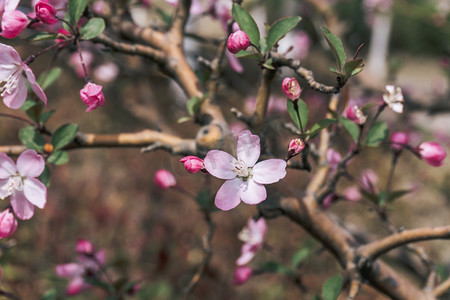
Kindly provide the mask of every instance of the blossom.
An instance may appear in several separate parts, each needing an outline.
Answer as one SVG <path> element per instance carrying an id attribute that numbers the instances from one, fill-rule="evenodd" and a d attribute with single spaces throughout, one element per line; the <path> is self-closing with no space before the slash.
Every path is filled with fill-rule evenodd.
<path id="1" fill-rule="evenodd" d="M 392 85 L 386 85 L 385 87 L 386 91 L 387 92 L 383 94 L 383 99 L 384 101 L 394 112 L 401 113 L 403 112 L 403 108 L 404 98 L 402 93 L 402 89 L 400 87 L 396 87 Z"/>
<path id="2" fill-rule="evenodd" d="M 330 167 L 330 170 L 333 171 L 337 170 L 338 166 L 338 165 L 342 159 L 342 158 L 341 154 L 333 149 L 328 149 L 326 153 L 326 158 L 328 163 Z"/>
<path id="3" fill-rule="evenodd" d="M 83 89 L 80 90 L 80 95 L 82 102 L 88 106 L 86 110 L 86 113 L 95 109 L 99 106 L 104 106 L 105 102 L 105 98 L 103 93 L 102 90 L 102 86 L 91 82 L 90 82 L 85 85 Z"/>
<path id="4" fill-rule="evenodd" d="M 167 189 L 171 187 L 176 186 L 176 181 L 175 177 L 172 173 L 167 170 L 163 169 L 157 170 L 154 176 L 154 181 L 157 186 L 163 189 Z"/>
<path id="5" fill-rule="evenodd" d="M 10 108 L 16 109 L 21 107 L 25 101 L 27 94 L 27 86 L 25 78 L 23 75 L 24 71 L 33 92 L 46 104 L 47 103 L 47 99 L 41 87 L 37 83 L 34 75 L 32 71 L 21 59 L 15 49 L 8 45 L 0 44 L 0 84 L 4 84 L 0 89 L 1 95 L 6 106 Z"/>
<path id="6" fill-rule="evenodd" d="M 2 14 L 1 28 L 2 30 L 0 34 L 2 37 L 10 39 L 15 37 L 19 35 L 28 25 L 29 21 L 27 16 L 22 12 L 18 10 L 7 10 Z"/>
<path id="7" fill-rule="evenodd" d="M 373 193 L 376 193 L 377 191 L 376 184 L 377 186 L 378 181 L 378 177 L 376 173 L 372 170 L 370 169 L 364 170 L 360 178 L 361 184 L 365 189 Z"/>
<path id="8" fill-rule="evenodd" d="M 447 154 L 446 153 L 445 149 L 439 143 L 435 142 L 423 142 L 423 143 L 419 145 L 418 150 L 419 148 L 419 153 L 422 159 L 430 165 L 433 166 L 437 167 L 442 166 L 444 162 L 443 162 Z"/>
<path id="9" fill-rule="evenodd" d="M 308 35 L 305 31 L 300 30 L 295 32 L 291 31 L 283 38 L 278 42 L 278 52 L 283 54 L 284 57 L 293 59 L 297 59 L 301 60 L 307 57 L 310 49 L 311 43 L 310 37 Z"/>
<path id="10" fill-rule="evenodd" d="M 241 285 L 248 281 L 250 278 L 253 272 L 251 268 L 247 266 L 242 266 L 237 268 L 236 269 L 234 274 L 233 283 L 236 285 Z"/>
<path id="11" fill-rule="evenodd" d="M 45 162 L 42 156 L 38 154 L 33 150 L 26 150 L 21 154 L 17 160 L 17 165 L 5 154 L 0 151 L 0 199 L 4 199 L 9 196 L 12 207 L 18 218 L 23 220 L 30 219 L 34 213 L 34 205 L 42 209 L 46 203 L 46 197 L 47 191 L 45 185 L 36 179 L 43 171 L 45 167 Z"/>
<path id="12" fill-rule="evenodd" d="M 0 239 L 11 236 L 16 231 L 18 224 L 18 223 L 14 216 L 9 208 L 7 208 L 0 213 Z"/>
<path id="13" fill-rule="evenodd" d="M 300 138 L 296 138 L 296 139 L 291 140 L 290 144 L 289 142 L 288 155 L 287 154 L 288 159 L 289 159 L 296 155 L 298 155 L 305 147 L 305 143 Z"/>
<path id="14" fill-rule="evenodd" d="M 203 160 L 195 156 L 186 156 L 181 159 L 180 162 L 184 163 L 185 169 L 190 173 L 196 173 L 202 170 L 204 170 L 204 167 Z"/>
<path id="15" fill-rule="evenodd" d="M 361 200 L 361 194 L 358 188 L 354 186 L 350 186 L 352 187 L 349 187 L 344 190 L 344 195 L 347 200 L 355 202 Z"/>
<path id="16" fill-rule="evenodd" d="M 18 5 L 20 0 L 0 0 L 0 17 L 6 11 L 11 11 L 16 9 Z"/>
<path id="17" fill-rule="evenodd" d="M 257 222 L 252 219 L 249 219 L 247 226 L 240 232 L 238 236 L 240 240 L 244 242 L 244 243 L 241 249 L 241 256 L 237 259 L 236 264 L 240 266 L 244 265 L 251 261 L 257 252 L 262 246 L 264 242 L 264 238 L 267 230 L 267 226 L 264 218 L 260 218 Z"/>
<path id="18" fill-rule="evenodd" d="M 357 105 L 353 105 L 355 106 L 349 106 L 345 112 L 345 116 L 350 120 L 355 123 L 361 125 L 365 123 L 367 118 L 359 108 Z"/>
<path id="19" fill-rule="evenodd" d="M 286 97 L 291 100 L 295 100 L 299 98 L 302 91 L 302 90 L 297 80 L 293 77 L 285 77 L 282 83 L 282 90 Z"/>
<path id="20" fill-rule="evenodd" d="M 36 17 L 38 19 L 42 22 L 48 24 L 53 24 L 57 22 L 58 21 L 56 17 L 56 11 L 55 7 L 48 3 L 48 0 L 41 0 L 36 3 L 35 7 Z"/>
<path id="21" fill-rule="evenodd" d="M 403 145 L 407 144 L 408 142 L 408 136 L 406 133 L 402 132 L 396 132 L 391 135 L 390 143 L 391 141 L 391 148 L 395 151 L 399 151 L 403 149 Z"/>
<path id="22" fill-rule="evenodd" d="M 113 81 L 118 76 L 119 72 L 119 68 L 116 64 L 112 62 L 108 62 L 97 67 L 94 71 L 94 76 L 101 81 L 105 83 L 106 83 Z"/>
<path id="23" fill-rule="evenodd" d="M 241 30 L 239 30 L 235 32 L 230 34 L 227 41 L 227 46 L 228 50 L 232 53 L 235 54 L 242 50 L 246 50 L 250 44 L 250 42 L 249 38 L 245 32 Z"/>
<path id="24" fill-rule="evenodd" d="M 218 150 L 212 150 L 208 152 L 204 160 L 204 164 L 207 171 L 212 175 L 218 178 L 227 180 L 217 192 L 215 199 L 215 203 L 218 208 L 224 210 L 229 210 L 237 206 L 242 201 L 248 204 L 257 204 L 265 200 L 267 196 L 264 184 L 269 184 L 274 183 L 285 177 L 286 173 L 286 161 L 279 159 L 271 159 L 256 163 L 260 155 L 260 140 L 258 136 L 252 135 L 249 130 L 245 130 L 239 135 L 237 143 L 237 159 L 225 152 Z"/>

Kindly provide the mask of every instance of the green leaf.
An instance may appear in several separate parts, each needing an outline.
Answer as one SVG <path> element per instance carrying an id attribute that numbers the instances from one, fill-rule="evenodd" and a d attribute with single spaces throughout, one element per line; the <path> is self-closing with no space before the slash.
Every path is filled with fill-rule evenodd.
<path id="1" fill-rule="evenodd" d="M 32 126 L 28 126 L 23 128 L 19 131 L 19 138 L 21 141 L 27 148 L 35 150 L 40 151 L 42 150 L 45 143 L 45 141 L 42 136 L 38 133 L 36 131 Z"/>
<path id="2" fill-rule="evenodd" d="M 41 296 L 40 300 L 57 300 L 58 298 L 58 294 L 56 289 L 55 288 L 51 288 L 51 289 L 46 291 L 42 297 Z"/>
<path id="3" fill-rule="evenodd" d="M 203 99 L 201 99 L 196 96 L 188 100 L 187 104 L 187 110 L 190 115 L 193 116 L 198 112 L 203 101 Z"/>
<path id="4" fill-rule="evenodd" d="M 24 39 L 26 40 L 34 42 L 48 40 L 55 40 L 57 36 L 56 34 L 45 32 L 41 32 L 34 34 Z"/>
<path id="5" fill-rule="evenodd" d="M 360 189 L 360 191 L 363 195 L 363 196 L 371 201 L 376 204 L 377 202 L 378 204 L 379 196 L 378 194 L 375 194 L 365 189 Z"/>
<path id="6" fill-rule="evenodd" d="M 66 163 L 69 161 L 69 157 L 67 152 L 62 150 L 58 150 L 56 151 L 51 153 L 47 160 L 49 164 L 50 163 L 57 165 L 61 165 Z"/>
<path id="7" fill-rule="evenodd" d="M 236 54 L 234 55 L 238 58 L 249 58 L 253 59 L 260 60 L 262 56 L 258 53 L 254 53 L 250 51 L 242 50 Z"/>
<path id="8" fill-rule="evenodd" d="M 294 104 L 291 100 L 288 99 L 287 102 L 287 109 L 289 114 L 291 118 L 294 123 L 295 126 L 299 129 L 300 129 L 300 122 Z"/>
<path id="9" fill-rule="evenodd" d="M 351 136 L 354 141 L 356 142 L 358 138 L 360 129 L 358 125 L 357 125 L 352 121 L 344 117 L 339 117 L 339 121 Z"/>
<path id="10" fill-rule="evenodd" d="M 374 102 L 369 102 L 371 103 L 368 103 L 361 108 L 361 111 L 366 112 L 366 110 L 367 110 L 375 106 L 378 106 L 378 104 Z"/>
<path id="11" fill-rule="evenodd" d="M 307 124 L 308 118 L 308 108 L 306 104 L 303 100 L 299 98 L 297 101 L 297 108 L 301 119 L 301 123 L 304 130 L 305 129 Z"/>
<path id="12" fill-rule="evenodd" d="M 380 142 L 384 141 L 388 136 L 389 132 L 386 123 L 382 122 L 377 122 L 370 128 L 366 138 L 365 143 L 368 146 L 378 146 Z"/>
<path id="13" fill-rule="evenodd" d="M 41 182 L 48 188 L 50 185 L 50 179 L 51 177 L 50 170 L 46 164 L 44 170 L 39 177 L 38 177 Z"/>
<path id="14" fill-rule="evenodd" d="M 48 72 L 44 73 L 39 76 L 38 83 L 41 87 L 44 91 L 45 90 L 50 86 L 58 79 L 60 78 L 62 72 L 62 68 L 58 67 L 54 67 Z"/>
<path id="15" fill-rule="evenodd" d="M 322 289 L 322 296 L 323 300 L 336 300 L 338 297 L 342 288 L 342 279 L 341 275 L 337 274 L 326 281 Z"/>
<path id="16" fill-rule="evenodd" d="M 377 203 L 381 206 L 385 205 L 387 200 L 390 203 L 399 198 L 411 192 L 411 190 L 399 190 L 397 191 L 393 191 L 389 193 L 389 197 L 390 198 L 386 199 L 386 193 L 385 191 L 381 192 L 378 196 L 378 197 L 377 201 L 374 202 Z"/>
<path id="17" fill-rule="evenodd" d="M 312 252 L 310 248 L 305 247 L 303 248 L 302 248 L 295 253 L 292 258 L 292 265 L 293 267 L 297 267 L 299 263 L 300 263 L 306 259 L 310 256 Z"/>
<path id="18" fill-rule="evenodd" d="M 307 135 L 310 135 L 311 138 L 314 138 L 321 130 L 330 126 L 336 122 L 336 120 L 334 119 L 326 119 L 322 120 L 312 126 L 311 129 L 306 132 Z"/>
<path id="19" fill-rule="evenodd" d="M 270 58 L 265 62 L 264 62 L 262 66 L 268 69 L 275 70 L 275 69 L 272 64 L 273 60 L 274 59 Z"/>
<path id="20" fill-rule="evenodd" d="M 88 40 L 96 37 L 99 35 L 104 31 L 105 27 L 105 23 L 103 19 L 101 18 L 90 18 L 89 21 L 82 26 L 80 32 L 81 32 L 81 36 L 84 40 Z"/>
<path id="21" fill-rule="evenodd" d="M 172 16 L 163 10 L 159 8 L 156 9 L 157 12 L 165 23 L 167 24 L 165 25 L 170 25 L 172 22 Z"/>
<path id="22" fill-rule="evenodd" d="M 328 44 L 331 49 L 336 60 L 338 66 L 341 71 L 345 63 L 346 59 L 346 54 L 341 40 L 325 27 L 322 26 L 321 29 L 325 37 Z"/>
<path id="23" fill-rule="evenodd" d="M 292 275 L 292 271 L 287 267 L 277 262 L 273 261 L 268 261 L 259 265 L 259 268 L 264 271 L 272 273 L 279 273 L 283 274 Z"/>
<path id="24" fill-rule="evenodd" d="M 78 131 L 78 125 L 76 124 L 65 124 L 59 128 L 53 133 L 52 137 L 51 142 L 54 147 L 55 151 L 61 149 L 68 144 L 73 141 Z"/>
<path id="25" fill-rule="evenodd" d="M 352 60 L 345 63 L 343 68 L 344 70 L 345 75 L 348 77 L 355 75 L 360 72 L 363 70 L 364 66 L 363 59 L 355 59 L 357 60 Z M 354 72 L 358 72 L 355 74 L 354 73 Z"/>
<path id="26" fill-rule="evenodd" d="M 272 25 L 268 33 L 267 40 L 267 47 L 270 51 L 274 45 L 290 31 L 294 29 L 298 24 L 301 20 L 301 17 L 287 17 L 278 20 Z"/>
<path id="27" fill-rule="evenodd" d="M 71 25 L 76 26 L 80 18 L 84 11 L 87 4 L 87 0 L 69 0 L 68 7 L 68 11 L 70 23 Z"/>
<path id="28" fill-rule="evenodd" d="M 263 37 L 262 37 L 259 42 L 260 50 L 263 55 L 265 55 L 267 52 L 269 48 L 267 46 L 267 39 Z"/>
<path id="29" fill-rule="evenodd" d="M 21 109 L 25 112 L 36 105 L 37 105 L 36 101 L 29 99 L 27 99 L 22 106 Z"/>
<path id="30" fill-rule="evenodd" d="M 260 38 L 260 34 L 257 26 L 254 20 L 248 12 L 244 10 L 241 6 L 235 3 L 233 3 L 232 10 L 232 14 L 234 19 L 239 25 L 241 30 L 243 30 L 248 36 L 250 40 L 254 45 L 258 45 Z"/>
<path id="31" fill-rule="evenodd" d="M 55 110 L 50 110 L 52 111 L 48 111 L 41 114 L 40 119 L 42 123 L 46 123 L 51 116 L 55 113 Z"/>
<path id="32" fill-rule="evenodd" d="M 342 77 L 346 76 L 345 75 L 338 71 L 335 67 L 331 66 L 329 67 L 329 71 L 336 75 L 337 76 Z"/>

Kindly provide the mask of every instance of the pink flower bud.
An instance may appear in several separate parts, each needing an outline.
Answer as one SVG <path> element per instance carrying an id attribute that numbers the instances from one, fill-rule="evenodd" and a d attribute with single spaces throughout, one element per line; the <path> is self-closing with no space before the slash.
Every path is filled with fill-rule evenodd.
<path id="1" fill-rule="evenodd" d="M 344 195 L 347 200 L 357 202 L 355 201 L 359 201 L 361 198 L 361 194 L 358 188 L 354 186 L 353 186 L 346 188 L 344 192 Z"/>
<path id="2" fill-rule="evenodd" d="M 331 205 L 331 204 L 339 199 L 339 198 L 336 194 L 332 193 L 328 195 L 327 195 L 323 201 L 322 204 L 322 208 L 324 209 L 328 209 Z"/>
<path id="3" fill-rule="evenodd" d="M 361 179 L 360 177 L 361 184 L 364 188 L 373 193 L 377 193 L 377 189 L 376 186 L 378 182 L 378 177 L 376 173 L 372 170 L 370 169 L 366 169 L 361 175 Z"/>
<path id="4" fill-rule="evenodd" d="M 28 18 L 23 12 L 16 10 L 10 11 L 5 11 L 2 16 L 1 27 L 2 31 L 0 34 L 2 36 L 9 39 L 14 38 L 20 34 L 28 25 Z"/>
<path id="5" fill-rule="evenodd" d="M 359 108 L 357 105 L 353 105 L 355 106 L 349 106 L 346 111 L 345 114 L 346 118 L 357 124 L 361 125 L 365 123 L 367 118 Z"/>
<path id="6" fill-rule="evenodd" d="M 237 22 L 233 22 L 232 27 L 232 31 L 235 32 L 239 31 L 240 29 L 240 27 L 238 23 Z"/>
<path id="7" fill-rule="evenodd" d="M 102 90 L 102 86 L 89 82 L 84 87 L 80 92 L 80 96 L 83 103 L 84 103 L 89 107 L 86 109 L 86 113 L 95 109 L 99 106 L 104 106 L 105 102 L 104 94 L 103 94 Z"/>
<path id="8" fill-rule="evenodd" d="M 335 171 L 338 167 L 339 162 L 342 160 L 342 157 L 340 153 L 330 148 L 330 149 L 327 150 L 326 154 L 326 158 L 331 170 L 331 171 Z"/>
<path id="9" fill-rule="evenodd" d="M 2 239 L 10 236 L 13 235 L 17 228 L 18 223 L 16 219 L 10 209 L 9 208 L 4 210 L 0 213 L 0 239 Z"/>
<path id="10" fill-rule="evenodd" d="M 196 173 L 202 170 L 205 170 L 204 163 L 203 165 L 203 160 L 197 157 L 193 156 L 186 156 L 179 161 L 183 163 L 184 163 L 185 169 L 190 173 Z"/>
<path id="11" fill-rule="evenodd" d="M 246 50 L 250 44 L 250 41 L 247 35 L 244 31 L 240 30 L 238 30 L 237 32 L 231 33 L 228 39 L 227 43 L 227 47 L 228 49 L 231 53 L 235 54 L 242 50 Z"/>
<path id="12" fill-rule="evenodd" d="M 157 186 L 163 189 L 167 189 L 171 187 L 176 186 L 176 180 L 173 174 L 167 170 L 163 169 L 159 169 L 155 174 L 154 177 L 154 181 Z"/>
<path id="13" fill-rule="evenodd" d="M 293 77 L 289 78 L 290 77 L 286 77 L 283 81 L 282 84 L 282 90 L 286 97 L 291 100 L 295 100 L 299 98 L 302 91 L 302 90 L 297 80 Z"/>
<path id="14" fill-rule="evenodd" d="M 248 281 L 250 278 L 252 274 L 252 270 L 250 267 L 246 266 L 240 266 L 235 270 L 233 282 L 236 285 L 241 285 Z"/>
<path id="15" fill-rule="evenodd" d="M 53 24 L 57 22 L 56 13 L 57 13 L 55 7 L 54 7 L 46 1 L 38 1 L 35 6 L 36 16 L 36 18 L 40 20 L 42 22 L 48 24 Z"/>
<path id="16" fill-rule="evenodd" d="M 289 143 L 288 154 L 288 159 L 289 159 L 298 154 L 305 148 L 305 143 L 299 138 L 298 138 L 291 140 L 291 142 Z"/>
<path id="17" fill-rule="evenodd" d="M 93 245 L 90 241 L 83 239 L 79 239 L 77 242 L 76 246 L 76 250 L 78 254 L 83 254 L 92 255 L 95 251 L 95 249 Z"/>
<path id="18" fill-rule="evenodd" d="M 403 145 L 407 144 L 408 142 L 408 136 L 406 133 L 402 132 L 396 132 L 392 134 L 391 137 L 390 142 L 391 140 L 391 146 L 394 151 L 399 151 L 403 149 Z"/>
<path id="19" fill-rule="evenodd" d="M 422 159 L 430 165 L 433 166 L 438 167 L 443 165 L 443 162 L 446 156 L 446 152 L 445 150 L 439 143 L 435 142 L 423 142 L 423 143 L 419 145 L 419 155 L 420 153 Z"/>

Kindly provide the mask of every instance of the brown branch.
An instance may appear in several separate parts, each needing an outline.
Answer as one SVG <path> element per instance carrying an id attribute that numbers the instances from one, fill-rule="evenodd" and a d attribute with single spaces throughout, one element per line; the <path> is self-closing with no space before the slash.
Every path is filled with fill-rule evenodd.
<path id="1" fill-rule="evenodd" d="M 433 292 L 433 295 L 436 297 L 442 296 L 445 293 L 450 289 L 450 277 L 448 278 L 437 286 L 435 288 Z"/>
<path id="2" fill-rule="evenodd" d="M 255 127 L 260 129 L 258 131 L 262 129 L 261 126 L 263 122 L 266 115 L 270 94 L 270 85 L 277 71 L 264 68 L 262 71 L 260 84 L 256 98 L 256 106 L 254 114 L 252 118 L 252 122 Z"/>

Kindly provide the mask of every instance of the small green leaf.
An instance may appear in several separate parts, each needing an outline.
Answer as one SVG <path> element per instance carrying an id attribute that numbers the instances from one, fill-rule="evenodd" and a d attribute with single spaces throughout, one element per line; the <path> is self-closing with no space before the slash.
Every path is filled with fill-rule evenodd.
<path id="1" fill-rule="evenodd" d="M 370 128 L 366 138 L 365 143 L 368 146 L 378 146 L 380 142 L 384 141 L 388 136 L 389 132 L 386 123 L 382 122 L 377 122 Z"/>
<path id="2" fill-rule="evenodd" d="M 55 110 L 50 110 L 52 111 L 48 111 L 41 114 L 40 119 L 42 123 L 46 123 L 51 116 L 55 113 Z"/>
<path id="3" fill-rule="evenodd" d="M 263 55 L 265 55 L 266 54 L 268 50 L 267 43 L 267 39 L 263 37 L 262 37 L 259 42 L 260 50 Z"/>
<path id="4" fill-rule="evenodd" d="M 198 112 L 203 101 L 203 99 L 201 99 L 196 96 L 188 100 L 187 105 L 187 110 L 190 115 L 193 116 Z"/>
<path id="5" fill-rule="evenodd" d="M 346 76 L 345 75 L 338 71 L 335 67 L 331 66 L 329 67 L 329 71 L 336 75 L 337 76 L 342 77 Z"/>
<path id="6" fill-rule="evenodd" d="M 360 189 L 360 190 L 364 197 L 368 199 L 374 203 L 378 203 L 379 197 L 379 195 L 377 194 L 375 194 L 365 189 Z"/>
<path id="7" fill-rule="evenodd" d="M 156 8 L 157 12 L 161 17 L 164 22 L 168 25 L 172 24 L 172 16 L 163 10 L 159 8 Z"/>
<path id="8" fill-rule="evenodd" d="M 351 60 L 345 63 L 343 68 L 344 70 L 345 75 L 349 77 L 354 75 L 353 74 L 353 73 L 358 70 L 361 69 L 358 73 L 362 71 L 364 67 L 363 59 L 358 59 L 354 60 Z"/>
<path id="9" fill-rule="evenodd" d="M 299 129 L 300 129 L 300 122 L 294 104 L 291 100 L 288 99 L 287 102 L 287 109 L 289 114 L 291 118 L 294 123 L 295 126 Z"/>
<path id="10" fill-rule="evenodd" d="M 270 51 L 274 45 L 289 32 L 295 28 L 301 20 L 301 17 L 287 17 L 278 20 L 272 25 L 268 33 L 267 40 L 267 47 Z"/>
<path id="11" fill-rule="evenodd" d="M 57 36 L 56 34 L 45 32 L 41 32 L 34 34 L 24 39 L 26 40 L 34 42 L 48 40 L 55 40 Z"/>
<path id="12" fill-rule="evenodd" d="M 378 104 L 374 102 L 369 102 L 371 103 L 368 103 L 361 108 L 362 111 L 365 112 L 369 109 L 375 106 L 378 106 Z"/>
<path id="13" fill-rule="evenodd" d="M 70 0 L 68 4 L 68 11 L 70 23 L 71 25 L 76 26 L 87 5 L 87 0 Z"/>
<path id="14" fill-rule="evenodd" d="M 336 60 L 338 66 L 341 71 L 345 63 L 346 59 L 346 54 L 341 40 L 325 27 L 322 26 L 321 29 L 325 37 L 327 42 L 331 49 Z"/>
<path id="15" fill-rule="evenodd" d="M 45 143 L 45 141 L 42 136 L 38 133 L 36 131 L 32 126 L 28 126 L 23 128 L 19 131 L 19 138 L 21 141 L 27 148 L 35 150 L 40 151 L 42 150 Z"/>
<path id="16" fill-rule="evenodd" d="M 283 274 L 292 275 L 292 271 L 287 267 L 277 262 L 273 261 L 268 261 L 259 265 L 259 268 L 264 271 L 272 273 L 279 273 Z"/>
<path id="17" fill-rule="evenodd" d="M 96 37 L 102 33 L 104 31 L 105 27 L 105 23 L 103 19 L 101 18 L 91 18 L 90 20 L 81 27 L 81 36 L 84 40 L 88 40 Z"/>
<path id="18" fill-rule="evenodd" d="M 341 275 L 337 274 L 326 281 L 322 289 L 322 296 L 323 300 L 336 300 L 338 297 L 341 291 L 342 287 L 342 279 Z"/>
<path id="19" fill-rule="evenodd" d="M 65 124 L 59 128 L 54 132 L 52 137 L 51 142 L 54 147 L 55 151 L 61 149 L 68 144 L 73 141 L 78 131 L 78 125 L 76 124 Z"/>
<path id="20" fill-rule="evenodd" d="M 38 83 L 41 87 L 44 91 L 45 90 L 50 86 L 58 79 L 60 78 L 62 72 L 62 68 L 58 67 L 54 67 L 48 72 L 44 73 L 39 76 Z"/>
<path id="21" fill-rule="evenodd" d="M 393 191 L 390 193 L 389 200 L 391 202 L 411 192 L 411 190 L 396 190 L 398 191 Z"/>
<path id="22" fill-rule="evenodd" d="M 301 120 L 302 128 L 305 129 L 307 124 L 308 118 L 308 108 L 306 104 L 303 100 L 299 98 L 297 102 L 297 107 Z"/>
<path id="23" fill-rule="evenodd" d="M 248 36 L 250 40 L 254 45 L 258 45 L 260 39 L 260 35 L 259 30 L 252 16 L 239 5 L 235 3 L 233 3 L 232 10 L 232 14 L 234 19 L 239 25 L 241 30 L 243 30 Z"/>
<path id="24" fill-rule="evenodd" d="M 357 141 L 359 134 L 360 129 L 358 125 L 357 125 L 352 121 L 344 117 L 339 117 L 339 121 L 351 136 L 355 142 Z"/>
<path id="25" fill-rule="evenodd" d="M 41 296 L 40 300 L 57 300 L 58 298 L 58 294 L 56 289 L 55 288 L 51 288 L 51 289 L 46 291 L 42 297 Z"/>
<path id="26" fill-rule="evenodd" d="M 310 256 L 312 252 L 310 248 L 305 247 L 303 248 L 302 248 L 295 253 L 292 258 L 292 265 L 293 267 L 297 267 L 299 263 L 300 263 L 306 259 Z"/>
<path id="27" fill-rule="evenodd" d="M 37 105 L 36 101 L 30 100 L 32 99 L 27 99 L 22 106 L 21 109 L 25 112 L 36 105 Z"/>
<path id="28" fill-rule="evenodd" d="M 44 170 L 39 177 L 38 177 L 41 182 L 48 188 L 50 185 L 50 179 L 51 177 L 50 170 L 46 164 Z"/>
<path id="29" fill-rule="evenodd" d="M 273 60 L 272 58 L 269 58 L 262 66 L 266 68 L 271 70 L 275 70 L 275 69 L 272 64 Z"/>
<path id="30" fill-rule="evenodd" d="M 314 138 L 321 130 L 330 126 L 336 122 L 336 120 L 334 119 L 326 119 L 322 120 L 312 126 L 311 129 L 306 132 L 307 135 L 310 135 L 311 138 Z"/>
<path id="31" fill-rule="evenodd" d="M 50 163 L 57 165 L 61 165 L 66 163 L 69 161 L 69 157 L 67 152 L 66 151 L 58 150 L 56 151 L 51 153 L 47 160 L 49 164 Z"/>
<path id="32" fill-rule="evenodd" d="M 234 55 L 238 58 L 249 58 L 259 60 L 261 59 L 261 54 L 257 53 L 252 53 L 254 52 L 248 51 L 243 50 Z"/>

